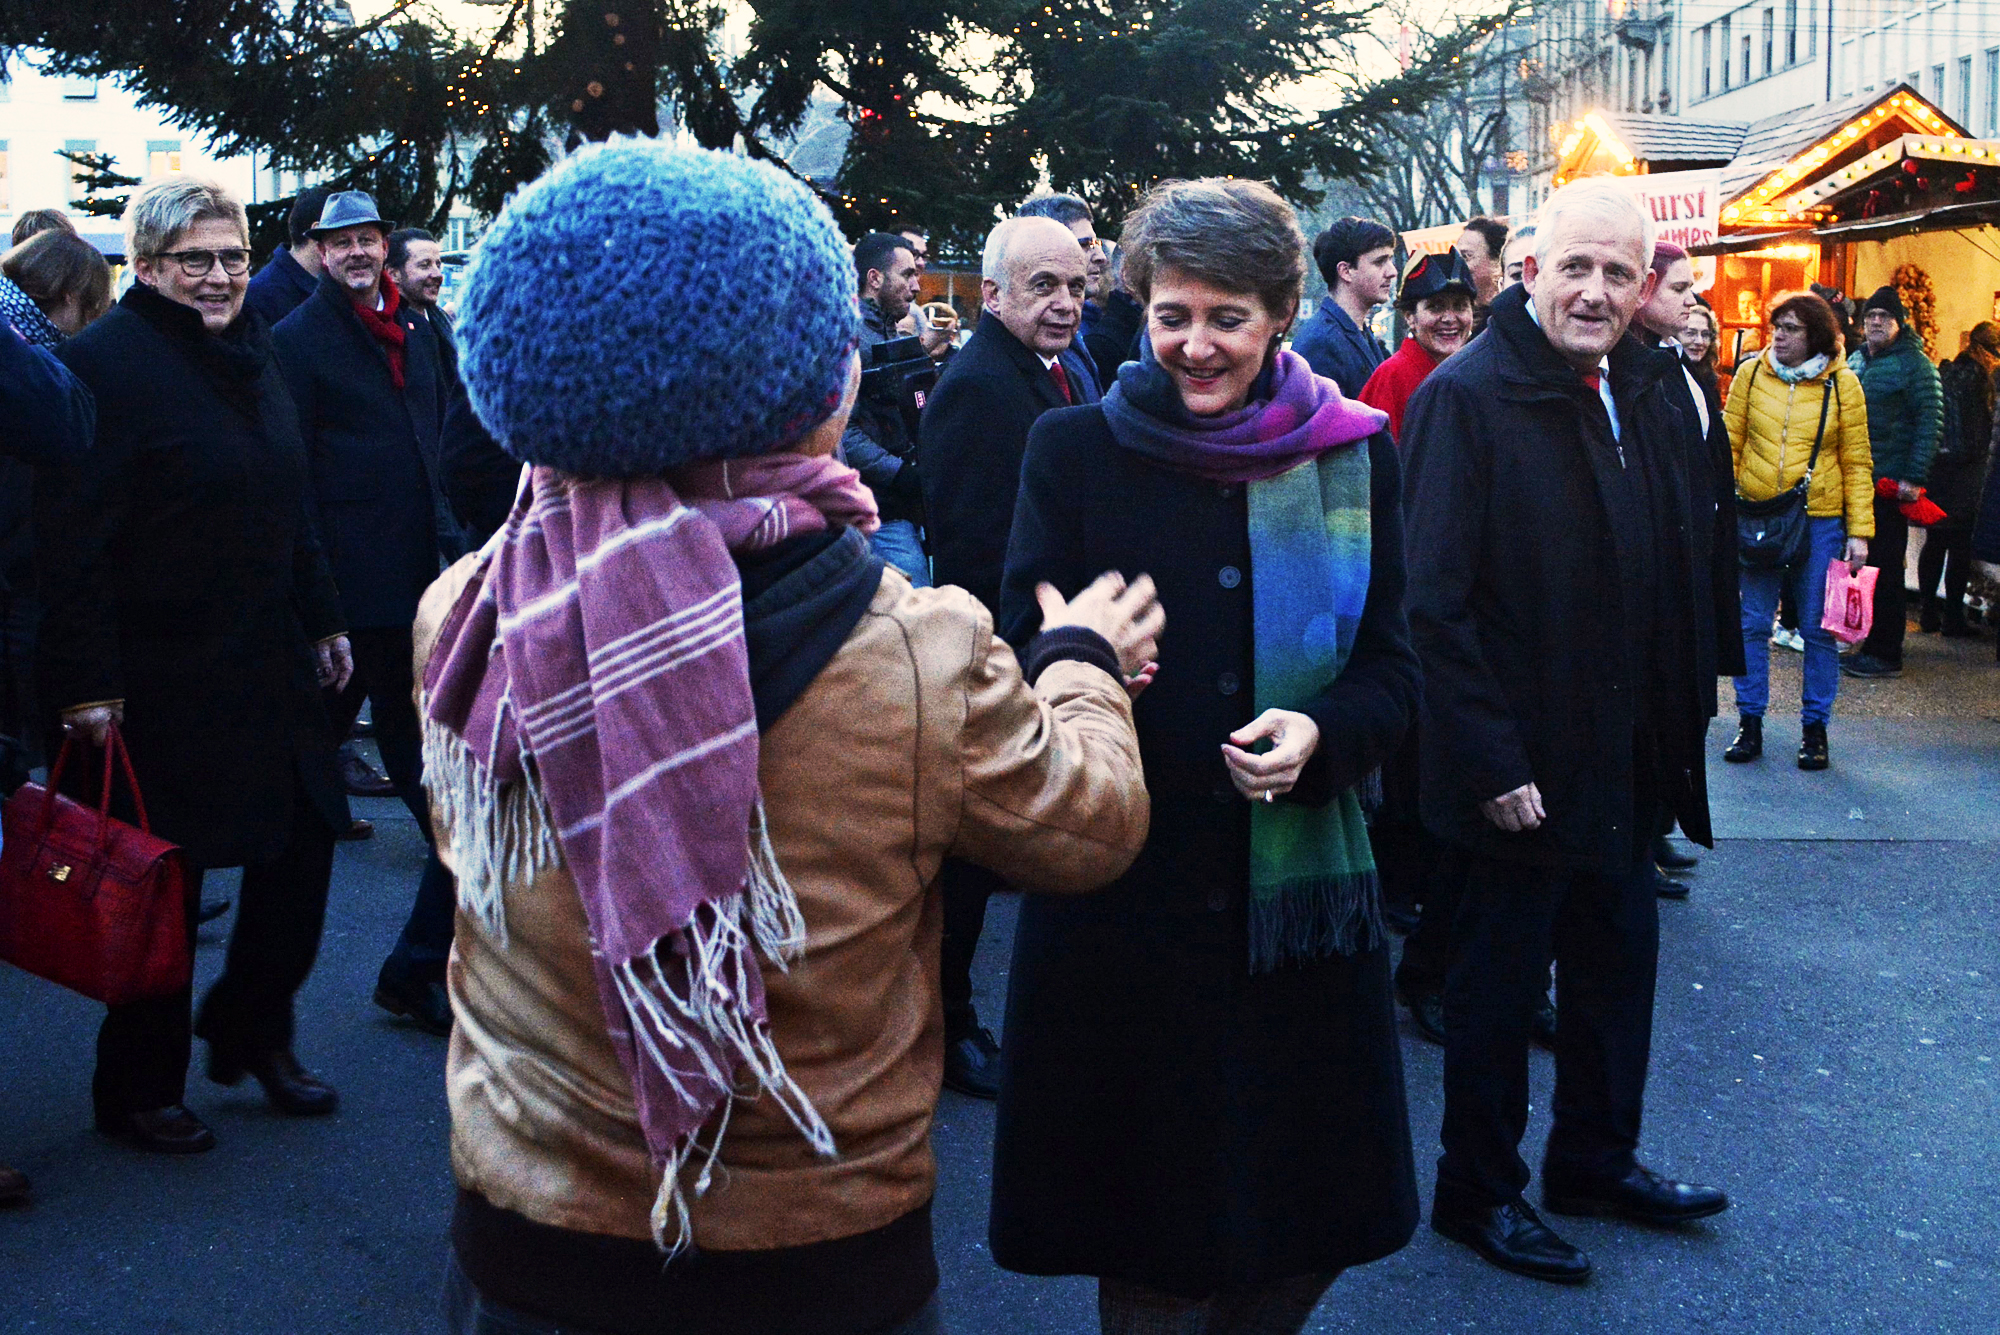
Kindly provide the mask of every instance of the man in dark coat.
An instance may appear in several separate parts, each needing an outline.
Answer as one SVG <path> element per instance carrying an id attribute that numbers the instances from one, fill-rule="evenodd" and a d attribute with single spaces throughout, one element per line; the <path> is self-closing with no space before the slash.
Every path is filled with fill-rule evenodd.
<path id="1" fill-rule="evenodd" d="M 897 326 L 911 311 L 920 271 L 914 252 L 904 235 L 876 232 L 862 237 L 853 250 L 863 322 L 860 348 L 864 372 L 861 390 L 841 444 L 842 455 L 874 493 L 881 512 L 881 526 L 871 538 L 872 550 L 908 577 L 914 587 L 929 587 L 931 579 L 921 537 L 922 493 L 914 441 L 906 418 L 900 379 L 893 384 L 877 377 L 897 374 L 887 367 L 873 371 L 874 349 L 902 338 Z"/>
<path id="2" fill-rule="evenodd" d="M 1123 247 L 1114 250 L 1104 281 L 1106 291 L 1101 312 L 1094 324 L 1081 336 L 1087 353 L 1097 371 L 1100 390 L 1108 392 L 1123 363 L 1139 359 L 1138 347 L 1145 317 L 1143 307 L 1122 285 Z"/>
<path id="3" fill-rule="evenodd" d="M 432 324 L 409 309 L 384 271 L 388 230 L 367 194 L 345 192 L 331 196 L 314 230 L 325 271 L 315 295 L 280 323 L 273 338 L 305 435 L 320 533 L 326 545 L 354 645 L 355 679 L 333 705 L 335 722 L 344 735 L 366 698 L 370 704 L 385 768 L 428 838 L 428 801 L 421 787 L 421 742 L 413 698 L 411 629 L 419 599 L 446 561 L 462 554 L 464 541 L 440 482 L 440 444 L 452 404 L 465 396 Z M 443 983 L 455 909 L 451 877 L 431 851 L 410 917 L 377 982 L 376 1002 L 437 1032 L 448 1031 L 450 1019 Z"/>
<path id="4" fill-rule="evenodd" d="M 1291 347 L 1309 362 L 1317 374 L 1336 381 L 1345 397 L 1356 398 L 1374 372 L 1388 356 L 1387 350 L 1367 328 L 1369 313 L 1394 295 L 1397 276 L 1394 232 L 1373 219 L 1344 216 L 1320 234 L 1313 243 L 1314 260 L 1329 288 L 1318 309 L 1295 334 Z"/>
<path id="5" fill-rule="evenodd" d="M 998 608 L 1001 581 L 1028 431 L 1042 412 L 1099 400 L 1092 368 L 1073 345 L 1080 320 L 1088 258 L 1069 229 L 1048 217 L 1006 219 L 989 236 L 983 258 L 983 314 L 968 341 L 948 363 L 921 416 L 918 454 L 935 581 L 964 587 L 990 609 Z M 942 987 L 947 1039 L 945 1084 L 986 1099 L 997 1096 L 998 1045 L 980 1024 L 971 996 L 970 973 L 989 895 L 1005 885 L 985 869 L 948 859 L 941 874 L 944 905 Z"/>
<path id="6" fill-rule="evenodd" d="M 1548 1228 L 1522 1198 L 1530 1175 L 1517 1147 L 1527 1121 L 1529 1031 L 1551 954 L 1558 964 L 1557 1101 L 1543 1172 L 1544 1204 L 1557 1213 L 1614 1213 L 1658 1224 L 1700 1218 L 1727 1208 L 1722 1192 L 1661 1179 L 1636 1161 L 1651 1032 L 1659 921 L 1648 848 L 1662 804 L 1696 842 L 1711 843 L 1703 765 L 1704 685 L 1696 661 L 1697 584 L 1709 575 L 1693 546 L 1687 434 L 1667 392 L 1680 367 L 1625 332 L 1651 290 L 1652 222 L 1620 185 L 1587 179 L 1558 192 L 1544 209 L 1523 284 L 1496 297 L 1487 333 L 1435 372 L 1413 398 L 1406 421 L 1410 625 L 1424 673 L 1420 804 L 1426 826 L 1464 851 L 1465 875 L 1445 996 L 1445 1108 L 1433 1227 L 1502 1267 L 1549 1280 L 1582 1280 L 1591 1262 Z"/>
<path id="7" fill-rule="evenodd" d="M 1662 386 L 1682 422 L 1692 516 L 1691 538 L 1698 564 L 1695 623 L 1697 673 L 1708 718 L 1718 714 L 1717 678 L 1745 673 L 1740 621 L 1740 590 L 1733 455 L 1718 393 L 1695 377 L 1680 348 L 1679 339 L 1697 305 L 1692 264 L 1686 250 L 1663 241 L 1655 246 L 1652 269 L 1656 277 L 1655 291 L 1633 320 L 1633 332 L 1646 344 L 1672 354 L 1681 365 L 1679 376 L 1667 376 Z M 1653 860 L 1661 872 L 1691 868 L 1696 859 L 1673 848 L 1662 831 L 1653 842 Z M 1661 897 L 1679 899 L 1689 894 L 1685 883 L 1660 874 L 1654 883 Z"/>
<path id="8" fill-rule="evenodd" d="M 333 191 L 326 185 L 304 187 L 295 198 L 287 219 L 288 245 L 275 251 L 271 260 L 250 280 L 245 303 L 273 328 L 314 293 L 319 283 L 321 267 L 317 246 L 309 231 L 322 213 L 326 199 Z"/>

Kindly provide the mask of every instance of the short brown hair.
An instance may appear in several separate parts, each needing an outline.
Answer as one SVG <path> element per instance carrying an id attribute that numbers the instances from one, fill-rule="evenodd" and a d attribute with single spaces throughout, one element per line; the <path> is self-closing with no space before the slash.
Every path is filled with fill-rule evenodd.
<path id="1" fill-rule="evenodd" d="M 1149 191 L 1123 225 L 1119 247 L 1125 251 L 1124 286 L 1144 304 L 1157 272 L 1171 270 L 1228 291 L 1254 293 L 1271 314 L 1281 316 L 1298 307 L 1307 268 L 1307 243 L 1293 208 L 1265 183 L 1231 178 L 1208 178 L 1165 182 Z"/>
<path id="2" fill-rule="evenodd" d="M 1840 348 L 1840 327 L 1831 307 L 1823 298 L 1808 292 L 1799 292 L 1781 296 L 1771 309 L 1769 319 L 1774 324 L 1782 315 L 1793 314 L 1804 325 L 1808 341 L 1808 356 L 1836 355 Z"/>
<path id="3" fill-rule="evenodd" d="M 13 225 L 10 241 L 11 246 L 18 246 L 43 231 L 59 230 L 74 233 L 76 229 L 72 221 L 62 211 L 54 209 L 33 209 L 22 213 Z"/>
<path id="4" fill-rule="evenodd" d="M 100 317 L 111 306 L 112 278 L 110 267 L 98 250 L 73 231 L 54 229 L 38 232 L 0 256 L 0 271 L 48 314 L 75 297 L 85 325 Z"/>

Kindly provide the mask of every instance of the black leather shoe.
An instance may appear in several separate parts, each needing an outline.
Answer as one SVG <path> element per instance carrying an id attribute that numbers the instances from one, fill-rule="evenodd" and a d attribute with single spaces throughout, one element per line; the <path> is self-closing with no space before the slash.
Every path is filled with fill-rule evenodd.
<path id="1" fill-rule="evenodd" d="M 1397 998 L 1409 1011 L 1413 1027 L 1420 1036 L 1431 1043 L 1443 1046 L 1445 1039 L 1441 991 L 1433 988 L 1411 991 L 1397 988 Z"/>
<path id="2" fill-rule="evenodd" d="M 1744 763 L 1760 758 L 1763 749 L 1762 716 L 1741 715 L 1739 731 L 1734 740 L 1723 754 L 1723 759 L 1730 763 Z"/>
<path id="3" fill-rule="evenodd" d="M 1534 1210 L 1520 1199 L 1495 1207 L 1474 1205 L 1452 1200 L 1442 1188 L 1431 1215 L 1431 1226 L 1436 1233 L 1472 1248 L 1489 1263 L 1518 1274 L 1559 1283 L 1580 1283 L 1587 1279 L 1592 1268 L 1588 1255 L 1567 1243 L 1541 1220 Z"/>
<path id="4" fill-rule="evenodd" d="M 332 1112 L 338 1107 L 338 1094 L 332 1087 L 303 1068 L 289 1048 L 281 1048 L 254 1058 L 239 1060 L 217 1053 L 212 1046 L 208 1070 L 211 1079 L 226 1086 L 236 1085 L 247 1075 L 255 1078 L 274 1107 L 285 1113 L 298 1116 L 324 1115 Z"/>
<path id="5" fill-rule="evenodd" d="M 25 1174 L 9 1166 L 0 1163 L 0 1205 L 13 1205 L 25 1203 L 31 1194 L 31 1183 Z"/>
<path id="6" fill-rule="evenodd" d="M 232 901 L 224 896 L 212 899 L 202 899 L 196 917 L 196 925 L 203 925 L 225 915 L 232 906 Z"/>
<path id="7" fill-rule="evenodd" d="M 943 1081 L 946 1087 L 970 1096 L 985 1099 L 998 1099 L 1000 1048 L 990 1031 L 977 1024 L 957 1037 L 947 1036 Z"/>
<path id="8" fill-rule="evenodd" d="M 1944 638 L 1973 638 L 1980 635 L 1981 631 L 1964 617 L 1955 618 L 1945 617 L 1941 629 Z"/>
<path id="9" fill-rule="evenodd" d="M 202 1121 L 182 1105 L 172 1104 L 161 1108 L 131 1113 L 110 1114 L 99 1112 L 95 1125 L 100 1133 L 151 1152 L 170 1154 L 193 1154 L 212 1150 L 216 1143 L 213 1133 Z"/>
<path id="10" fill-rule="evenodd" d="M 1839 666 L 1843 675 L 1863 679 L 1884 679 L 1900 677 L 1902 670 L 1901 662 L 1891 663 L 1864 651 L 1858 651 L 1843 658 Z"/>
<path id="11" fill-rule="evenodd" d="M 1698 865 L 1698 858 L 1678 848 L 1665 835 L 1655 836 L 1652 845 L 1653 862 L 1661 869 L 1668 872 L 1686 871 Z"/>
<path id="12" fill-rule="evenodd" d="M 1932 597 L 1926 599 L 1919 618 L 1919 630 L 1924 633 L 1936 633 L 1940 630 L 1941 619 L 1939 599 Z"/>
<path id="13" fill-rule="evenodd" d="M 375 831 L 371 820 L 352 818 L 347 829 L 336 836 L 337 840 L 344 842 L 364 841 L 372 838 Z"/>
<path id="14" fill-rule="evenodd" d="M 396 791 L 393 781 L 373 765 L 350 744 L 345 744 L 340 750 L 340 764 L 343 781 L 349 794 L 358 797 L 376 797 L 393 796 Z"/>
<path id="15" fill-rule="evenodd" d="M 1690 887 L 1684 882 L 1678 881 L 1668 875 L 1656 865 L 1653 872 L 1654 887 L 1658 898 L 1672 900 L 1683 900 L 1689 897 Z"/>
<path id="16" fill-rule="evenodd" d="M 1669 1180 L 1637 1164 L 1622 1177 L 1592 1181 L 1570 1181 L 1544 1173 L 1543 1202 L 1548 1211 L 1564 1215 L 1610 1215 L 1655 1225 L 1686 1223 L 1719 1214 L 1729 1206 L 1727 1196 L 1719 1189 Z"/>
<path id="17" fill-rule="evenodd" d="M 1826 724 L 1809 724 L 1802 727 L 1802 741 L 1798 755 L 1797 764 L 1801 770 L 1818 771 L 1827 769 L 1830 765 Z"/>
<path id="18" fill-rule="evenodd" d="M 1556 1007 L 1551 995 L 1545 991 L 1532 1020 L 1531 1039 L 1534 1044 L 1553 1053 L 1556 1045 L 1557 1017 Z"/>
<path id="19" fill-rule="evenodd" d="M 1383 909 L 1384 924 L 1390 931 L 1405 937 L 1415 930 L 1419 922 L 1418 914 L 1406 907 L 1385 905 Z"/>
<path id="20" fill-rule="evenodd" d="M 394 979 L 386 968 L 379 975 L 373 998 L 375 1004 L 395 1015 L 409 1019 L 418 1027 L 436 1036 L 448 1036 L 452 1030 L 453 1018 L 447 989 L 441 981 L 418 982 Z"/>

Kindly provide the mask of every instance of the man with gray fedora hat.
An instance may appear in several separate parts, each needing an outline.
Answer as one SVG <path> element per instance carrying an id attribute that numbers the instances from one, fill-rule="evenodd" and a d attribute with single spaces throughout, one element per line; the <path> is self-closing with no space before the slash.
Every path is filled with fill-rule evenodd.
<path id="1" fill-rule="evenodd" d="M 430 322 L 403 297 L 385 265 L 390 224 L 365 191 L 331 193 L 311 231 L 323 270 L 314 294 L 277 325 L 273 337 L 307 445 L 318 524 L 353 633 L 357 669 L 347 689 L 328 701 L 336 728 L 344 734 L 367 699 L 385 769 L 428 839 L 431 826 L 421 779 L 421 741 L 413 701 L 411 628 L 419 598 L 443 565 L 465 550 L 464 534 L 447 496 L 440 460 L 449 432 L 461 430 L 471 415 L 452 411 L 464 398 L 455 363 Z M 378 980 L 375 1002 L 435 1033 L 449 1032 L 450 1017 L 442 982 L 452 934 L 453 880 L 432 850 L 422 872 L 412 913 Z"/>

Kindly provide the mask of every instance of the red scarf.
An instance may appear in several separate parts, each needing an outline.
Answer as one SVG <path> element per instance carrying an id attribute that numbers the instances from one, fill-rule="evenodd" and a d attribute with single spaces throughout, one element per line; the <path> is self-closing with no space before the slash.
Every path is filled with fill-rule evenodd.
<path id="1" fill-rule="evenodd" d="M 378 311 L 361 302 L 355 302 L 354 309 L 364 325 L 381 343 L 388 357 L 394 386 L 399 390 L 405 387 L 405 362 L 406 330 L 395 318 L 401 303 L 400 294 L 392 276 L 385 270 L 381 276 L 380 286 L 382 305 Z"/>

